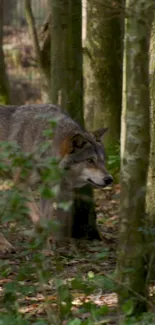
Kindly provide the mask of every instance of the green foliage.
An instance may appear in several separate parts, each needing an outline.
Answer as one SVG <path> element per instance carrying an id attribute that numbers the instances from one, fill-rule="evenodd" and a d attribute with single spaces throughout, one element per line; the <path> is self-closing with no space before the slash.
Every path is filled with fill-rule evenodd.
<path id="1" fill-rule="evenodd" d="M 39 200 L 40 194 L 46 199 L 55 198 L 58 192 L 61 173 L 59 169 L 57 160 L 46 156 L 46 151 L 49 147 L 48 138 L 52 136 L 52 132 L 46 131 L 47 142 L 38 147 L 33 154 L 28 154 L 21 151 L 19 146 L 14 143 L 6 142 L 1 143 L 0 152 L 0 175 L 2 179 L 10 179 L 5 185 L 1 183 L 0 209 L 1 223 L 7 224 L 10 232 L 18 237 L 18 253 L 10 264 L 9 258 L 0 261 L 0 280 L 2 284 L 2 294 L 0 306 L 0 325 L 15 324 L 33 325 L 60 324 L 76 325 L 81 324 L 91 325 L 100 320 L 108 313 L 108 307 L 104 305 L 100 307 L 91 301 L 81 301 L 80 305 L 76 307 L 76 314 L 74 310 L 75 300 L 75 295 L 88 297 L 102 290 L 106 290 L 110 291 L 114 289 L 112 279 L 105 276 L 97 276 L 95 272 L 89 268 L 85 275 L 81 272 L 77 272 L 77 277 L 63 279 L 64 264 L 66 265 L 75 258 L 75 252 L 71 252 L 69 256 L 63 256 L 57 252 L 54 245 L 51 246 L 52 259 L 42 250 L 47 248 L 46 243 L 53 230 L 59 228 L 59 222 L 55 220 L 42 220 L 39 228 L 32 232 L 29 220 L 26 216 L 28 212 L 26 205 L 28 200 L 26 187 L 22 185 L 32 177 L 32 170 L 35 178 L 34 191 Z M 107 259 L 108 255 L 108 249 L 100 250 L 95 246 L 94 249 L 94 264 L 98 264 L 99 261 Z M 68 210 L 70 206 L 70 202 L 61 201 L 59 205 L 60 209 Z M 23 230 L 24 236 L 27 236 L 26 243 L 20 242 L 21 234 L 18 228 Z M 11 181 L 12 173 L 17 176 L 17 180 L 16 185 Z M 40 316 L 40 311 L 32 312 L 31 309 L 43 308 Z M 83 314 L 87 315 L 86 320 L 81 318 Z M 56 307 L 52 304 L 51 295 L 54 300 Z M 55 126 L 55 121 L 50 125 Z"/>
<path id="2" fill-rule="evenodd" d="M 67 325 L 78 325 L 82 324 L 82 321 L 80 319 L 76 318 L 73 320 L 69 321 Z"/>
<path id="3" fill-rule="evenodd" d="M 143 313 L 141 316 L 137 317 L 126 317 L 126 318 L 122 323 L 121 325 L 154 325 L 155 323 L 155 315 L 153 313 L 149 312 L 147 313 Z"/>
<path id="4" fill-rule="evenodd" d="M 25 187 L 18 187 L 19 180 L 15 186 L 10 180 L 7 187 L 0 187 L 0 209 L 1 223 L 7 223 L 9 230 L 16 233 L 18 226 L 22 228 L 28 239 L 25 243 L 20 242 L 20 238 L 21 234 L 19 232 L 19 251 L 14 261 L 10 263 L 9 257 L 0 261 L 0 278 L 2 289 L 0 308 L 0 325 L 14 324 L 25 325 L 61 324 L 76 325 L 81 324 L 88 325 L 99 324 L 108 319 L 109 307 L 104 303 L 100 306 L 95 303 L 92 298 L 99 294 L 115 292 L 116 288 L 113 273 L 106 275 L 96 271 L 95 267 L 102 261 L 106 261 L 109 256 L 109 251 L 106 247 L 101 249 L 96 245 L 90 249 L 94 254 L 88 253 L 88 260 L 91 260 L 91 266 L 86 267 L 87 271 L 81 272 L 79 263 L 77 266 L 77 275 L 72 277 L 64 275 L 64 268 L 68 268 L 69 263 L 76 262 L 75 251 L 67 252 L 68 255 L 59 253 L 53 244 L 49 256 L 42 250 L 47 248 L 46 243 L 53 230 L 59 228 L 59 222 L 55 220 L 43 220 L 40 225 L 40 228 L 35 231 L 31 232 L 29 221 L 26 217 L 28 211 L 25 205 L 28 199 Z M 46 151 L 49 145 L 48 141 L 39 147 L 33 155 L 21 152 L 20 148 L 13 143 L 1 142 L 0 159 L 0 173 L 1 177 L 11 177 L 13 169 L 15 175 L 20 168 L 20 180 L 23 184 L 31 175 L 31 171 L 35 172 L 37 192 L 34 185 L 35 196 L 39 199 L 40 194 L 47 199 L 55 198 L 59 187 L 59 183 L 61 175 L 58 165 L 58 161 L 52 158 L 46 157 Z M 123 311 L 126 317 L 124 321 L 123 325 L 153 325 L 153 319 L 151 314 L 146 314 L 137 319 L 132 317 L 133 305 L 133 301 L 127 301 L 123 307 Z M 114 155 L 109 153 L 108 165 L 115 170 L 119 170 L 119 154 L 117 149 Z M 70 203 L 62 201 L 58 206 L 67 211 Z M 80 303 L 76 305 L 76 297 L 79 297 Z M 46 136 L 51 136 L 52 133 L 47 132 Z"/>
<path id="5" fill-rule="evenodd" d="M 112 146 L 113 147 L 108 147 L 107 150 L 107 158 L 108 156 L 107 163 L 108 169 L 109 171 L 113 176 L 115 180 L 116 181 L 118 182 L 119 181 L 120 165 L 120 146 L 118 145 L 114 147 Z"/>
<path id="6" fill-rule="evenodd" d="M 123 304 L 122 309 L 125 315 L 128 316 L 132 315 L 134 308 L 134 304 L 132 300 L 127 300 L 126 304 L 125 302 L 124 305 Z"/>

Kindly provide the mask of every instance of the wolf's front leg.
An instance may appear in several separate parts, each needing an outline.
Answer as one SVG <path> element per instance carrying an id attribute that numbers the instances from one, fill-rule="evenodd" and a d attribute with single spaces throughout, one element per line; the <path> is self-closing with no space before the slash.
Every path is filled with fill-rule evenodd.
<path id="1" fill-rule="evenodd" d="M 51 199 L 49 200 L 45 199 L 41 199 L 41 214 L 43 219 L 45 220 L 49 220 L 53 221 L 53 227 L 51 222 L 51 225 L 52 229 L 51 233 L 52 237 L 56 240 L 63 240 L 69 238 L 71 238 L 72 234 L 72 193 L 66 186 L 62 180 L 59 191 L 54 201 Z"/>
<path id="2" fill-rule="evenodd" d="M 57 208 L 56 210 L 57 203 L 55 202 L 51 199 L 47 199 L 41 198 L 40 204 L 41 214 L 41 224 L 45 223 L 44 224 L 44 225 L 49 223 L 49 225 L 51 228 L 51 235 L 53 239 L 60 238 L 61 236 L 61 228 L 59 224 L 57 224 L 58 219 L 57 214 Z"/>
<path id="3" fill-rule="evenodd" d="M 47 199 L 41 198 L 40 203 L 41 218 L 47 220 L 48 220 L 52 219 L 53 213 L 54 212 L 53 205 L 53 200 L 51 199 Z"/>
<path id="4" fill-rule="evenodd" d="M 73 193 L 65 182 L 66 181 L 62 180 L 59 193 L 57 199 L 56 216 L 56 220 L 58 220 L 60 225 L 60 238 L 65 239 L 70 239 L 72 236 L 72 221 L 73 223 L 72 216 L 72 209 L 73 197 Z"/>
<path id="5" fill-rule="evenodd" d="M 37 204 L 33 198 L 31 198 L 31 200 L 26 203 L 28 204 L 26 204 L 29 210 L 29 215 L 34 225 L 35 225 L 39 224 L 41 217 L 41 212 Z"/>

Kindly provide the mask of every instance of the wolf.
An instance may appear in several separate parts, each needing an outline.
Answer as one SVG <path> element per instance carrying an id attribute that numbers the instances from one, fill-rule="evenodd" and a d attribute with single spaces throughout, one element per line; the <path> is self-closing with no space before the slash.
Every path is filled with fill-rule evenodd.
<path id="1" fill-rule="evenodd" d="M 53 135 L 49 137 L 47 149 L 40 153 L 39 159 L 44 159 L 47 157 L 56 157 L 59 169 L 63 171 L 62 177 L 57 195 L 57 203 L 61 202 L 62 199 L 72 203 L 74 189 L 82 187 L 89 183 L 95 188 L 102 188 L 108 186 L 113 182 L 113 178 L 105 168 L 105 151 L 101 140 L 108 128 L 103 128 L 91 133 L 88 132 L 67 114 L 63 112 L 59 106 L 48 104 L 39 104 L 35 105 L 11 106 L 0 106 L 0 143 L 7 141 L 16 143 L 24 153 L 35 154 L 38 146 L 46 143 L 47 139 L 44 130 L 51 130 L 51 121 L 55 121 L 55 126 L 53 130 Z M 53 202 L 49 199 L 41 198 L 40 206 L 39 208 L 33 197 L 31 188 L 38 183 L 39 176 L 32 170 L 26 184 L 28 188 L 27 192 L 30 197 L 27 204 L 30 216 L 34 224 L 38 225 L 41 219 L 52 218 L 53 212 Z M 58 237 L 70 236 L 72 224 L 71 217 L 71 213 L 63 211 L 59 207 L 55 209 L 56 217 L 60 222 L 62 226 Z M 13 246 L 4 238 L 3 234 L 0 234 L 0 251 L 3 252 L 10 250 Z M 18 179 L 20 184 L 19 176 L 17 177 L 18 173 L 13 170 L 12 175 L 13 180 Z"/>

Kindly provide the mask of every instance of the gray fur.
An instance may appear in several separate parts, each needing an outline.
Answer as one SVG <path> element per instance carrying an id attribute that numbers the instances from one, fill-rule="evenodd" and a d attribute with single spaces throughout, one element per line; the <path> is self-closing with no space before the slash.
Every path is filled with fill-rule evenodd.
<path id="1" fill-rule="evenodd" d="M 53 138 L 48 139 L 50 145 L 48 149 L 44 154 L 47 156 L 54 156 L 58 158 L 60 162 L 59 167 L 67 170 L 60 186 L 61 190 L 58 195 L 58 203 L 63 199 L 70 201 L 72 198 L 73 188 L 77 187 L 81 187 L 89 183 L 99 187 L 103 187 L 107 185 L 105 182 L 106 177 L 112 178 L 105 169 L 104 162 L 105 159 L 104 148 L 99 138 L 104 134 L 105 129 L 98 130 L 97 133 L 89 133 L 85 130 L 75 121 L 66 114 L 62 113 L 59 107 L 49 104 L 39 105 L 9 106 L 0 106 L 0 141 L 15 141 L 20 147 L 22 151 L 31 153 L 35 152 L 37 147 L 45 141 L 47 141 L 45 136 L 43 135 L 43 131 L 51 128 L 50 121 L 54 119 L 56 121 L 56 125 Z M 34 223 L 38 223 L 41 217 L 51 218 L 53 214 L 52 205 L 51 201 L 42 200 L 40 211 L 33 199 L 29 205 L 30 215 Z M 66 229 L 67 220 L 71 220 L 71 213 L 66 214 L 58 209 L 58 217 L 63 225 L 60 236 L 68 236 L 71 231 L 71 221 L 67 222 L 70 224 L 70 230 Z M 62 142 L 69 138 L 69 147 L 68 151 L 62 154 L 61 150 Z M 8 247 L 3 241 L 3 251 L 5 246 Z M 0 251 L 2 246 L 0 242 Z M 29 185 L 31 188 L 31 180 Z M 9 243 L 8 248 L 9 250 L 10 248 Z"/>

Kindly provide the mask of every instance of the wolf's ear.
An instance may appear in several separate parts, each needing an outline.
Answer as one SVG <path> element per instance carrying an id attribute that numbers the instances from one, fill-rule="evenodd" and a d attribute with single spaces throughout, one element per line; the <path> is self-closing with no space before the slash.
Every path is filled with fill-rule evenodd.
<path id="1" fill-rule="evenodd" d="M 83 148 L 87 141 L 82 134 L 79 134 L 81 133 L 74 135 L 70 140 L 71 142 L 71 146 L 73 152 L 75 150 L 73 149 L 79 148 L 77 149 L 82 148 Z"/>
<path id="2" fill-rule="evenodd" d="M 96 141 L 100 141 L 104 135 L 106 131 L 107 133 L 108 128 L 102 128 L 100 129 L 99 129 L 93 132 L 94 138 L 95 136 Z"/>
<path id="3" fill-rule="evenodd" d="M 82 134 L 78 133 L 80 134 L 76 134 L 63 140 L 60 146 L 60 153 L 61 157 L 65 157 L 63 156 L 73 153 L 84 146 L 85 145 L 87 141 Z"/>
<path id="4" fill-rule="evenodd" d="M 77 149 L 82 149 L 87 142 L 88 140 L 85 139 L 84 135 L 79 133 L 80 134 L 76 134 L 71 137 L 64 140 L 61 145 L 60 151 L 61 157 L 63 157 L 61 161 L 60 162 L 59 167 L 65 169 L 69 169 L 69 168 L 73 163 L 73 158 L 74 154 L 77 155 L 80 151 Z"/>

